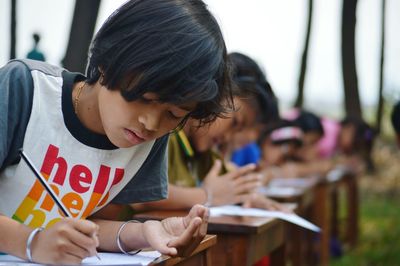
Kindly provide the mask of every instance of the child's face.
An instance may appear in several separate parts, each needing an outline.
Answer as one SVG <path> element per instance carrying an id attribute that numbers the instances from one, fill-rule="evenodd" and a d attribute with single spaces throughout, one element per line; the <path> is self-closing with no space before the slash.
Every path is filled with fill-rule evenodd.
<path id="1" fill-rule="evenodd" d="M 318 156 L 318 142 L 321 138 L 322 137 L 319 133 L 315 132 L 308 132 L 303 135 L 303 143 L 302 148 L 298 149 L 297 156 L 302 159 L 306 161 L 310 161 L 315 160 Z"/>
<path id="2" fill-rule="evenodd" d="M 190 137 L 192 145 L 194 146 L 195 150 L 199 152 L 203 152 L 208 150 L 215 146 L 220 146 L 225 145 L 231 141 L 235 133 L 239 132 L 253 124 L 255 119 L 256 114 L 248 102 L 244 100 L 234 96 L 234 104 L 237 111 L 230 114 L 228 118 L 218 118 L 212 123 L 208 126 L 203 127 L 196 130 L 193 133 Z"/>
<path id="3" fill-rule="evenodd" d="M 298 147 L 292 142 L 283 143 L 279 144 L 274 144 L 268 139 L 261 145 L 263 160 L 269 165 L 279 166 L 285 163 L 291 158 L 295 157 Z"/>
<path id="4" fill-rule="evenodd" d="M 101 122 L 105 133 L 112 143 L 116 146 L 122 148 L 126 148 L 151 140 L 161 137 L 177 127 L 182 120 L 189 112 L 195 108 L 195 103 L 191 103 L 184 106 L 178 106 L 171 104 L 158 102 L 158 96 L 154 93 L 145 93 L 142 100 L 137 100 L 129 102 L 124 99 L 118 90 L 109 90 L 102 86 L 99 93 L 98 103 Z"/>
<path id="5" fill-rule="evenodd" d="M 233 150 L 238 149 L 248 144 L 257 140 L 259 136 L 261 130 L 261 126 L 257 125 L 259 126 L 249 127 L 239 132 L 237 132 L 233 135 L 231 143 L 230 142 L 232 151 Z"/>
<path id="6" fill-rule="evenodd" d="M 346 126 L 342 126 L 339 136 L 339 148 L 342 152 L 347 153 L 351 152 L 353 145 L 355 130 L 354 126 L 348 125 L 344 125 Z"/>

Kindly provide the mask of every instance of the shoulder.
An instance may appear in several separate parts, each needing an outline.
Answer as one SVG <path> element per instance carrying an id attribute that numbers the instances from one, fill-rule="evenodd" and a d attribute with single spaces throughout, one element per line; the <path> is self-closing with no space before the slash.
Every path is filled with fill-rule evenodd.
<path id="1" fill-rule="evenodd" d="M 11 60 L 5 67 L 14 71 L 27 71 L 29 72 L 34 71 L 38 71 L 50 76 L 54 76 L 59 77 L 65 69 L 64 68 L 52 65 L 45 62 L 35 60 L 25 59 L 17 59 L 15 60 Z"/>

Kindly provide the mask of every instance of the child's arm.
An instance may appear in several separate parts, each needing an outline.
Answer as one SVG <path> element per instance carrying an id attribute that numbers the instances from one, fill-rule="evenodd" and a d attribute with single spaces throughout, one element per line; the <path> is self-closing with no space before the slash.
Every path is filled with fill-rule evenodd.
<path id="1" fill-rule="evenodd" d="M 97 233 L 98 227 L 92 222 L 86 220 L 82 220 L 67 218 L 60 221 L 48 229 L 38 232 L 33 238 L 31 244 L 31 249 L 32 261 L 47 264 L 80 264 L 82 260 L 86 257 L 95 255 L 98 244 Z M 33 230 L 27 226 L 19 223 L 11 218 L 1 215 L 0 218 L 0 251 L 19 257 L 26 260 L 28 259 L 26 250 L 28 237 Z"/>
<path id="2" fill-rule="evenodd" d="M 174 210 L 189 209 L 193 206 L 197 204 L 206 204 L 208 200 L 207 192 L 204 188 L 196 187 L 182 187 L 170 184 L 168 186 L 168 198 L 163 200 L 151 202 L 133 204 L 130 206 L 134 209 L 139 211 L 146 210 L 156 209 L 161 210 L 165 209 L 170 210 Z"/>
<path id="3" fill-rule="evenodd" d="M 128 251 L 151 247 L 164 254 L 172 256 L 185 256 L 190 254 L 197 246 L 206 234 L 208 218 L 208 209 L 200 205 L 194 206 L 186 217 L 173 217 L 165 219 L 160 222 L 151 220 L 143 223 L 126 223 L 123 229 L 120 233 L 120 242 L 125 251 Z M 108 251 L 120 252 L 117 242 L 117 233 L 124 222 L 118 222 L 106 220 L 102 220 L 94 219 L 93 221 L 100 226 L 99 236 L 100 244 L 99 249 Z"/>

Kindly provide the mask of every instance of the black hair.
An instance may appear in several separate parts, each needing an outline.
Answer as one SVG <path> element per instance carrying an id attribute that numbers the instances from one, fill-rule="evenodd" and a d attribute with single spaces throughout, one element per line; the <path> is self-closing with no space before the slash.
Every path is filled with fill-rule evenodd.
<path id="1" fill-rule="evenodd" d="M 267 79 L 265 74 L 254 60 L 243 54 L 236 52 L 228 54 L 232 70 L 232 76 L 233 82 L 232 93 L 234 96 L 238 96 L 250 101 L 251 105 L 256 109 L 256 115 L 257 113 L 256 121 L 265 124 L 277 120 L 279 116 L 277 100 L 275 96 L 272 88 Z"/>
<path id="2" fill-rule="evenodd" d="M 391 115 L 391 120 L 393 127 L 397 134 L 400 134 L 400 100 L 393 108 Z"/>
<path id="3" fill-rule="evenodd" d="M 302 110 L 301 110 L 298 117 L 293 121 L 301 128 L 304 133 L 308 133 L 315 132 L 320 135 L 321 135 L 321 138 L 324 134 L 324 131 L 320 117 L 308 111 Z"/>
<path id="4" fill-rule="evenodd" d="M 227 62 L 226 48 L 221 31 L 215 19 L 201 0 L 131 0 L 119 8 L 108 18 L 94 38 L 90 50 L 87 71 L 87 83 L 92 84 L 98 81 L 104 86 L 111 90 L 120 90 L 123 97 L 128 101 L 142 99 L 144 93 L 151 92 L 158 94 L 159 101 L 179 105 L 190 102 L 197 103 L 196 108 L 187 116 L 200 120 L 201 124 L 212 121 L 232 107 L 232 101 L 229 69 Z"/>
<path id="5" fill-rule="evenodd" d="M 352 126 L 354 129 L 354 134 L 352 142 L 352 145 L 350 153 L 353 154 L 359 154 L 366 164 L 368 170 L 373 170 L 374 166 L 371 155 L 373 147 L 374 140 L 376 136 L 376 130 L 370 126 L 361 118 L 356 117 L 352 116 L 348 116 L 341 121 L 341 127 Z"/>
<path id="6" fill-rule="evenodd" d="M 268 140 L 270 135 L 273 131 L 281 128 L 290 127 L 297 127 L 300 129 L 297 124 L 292 121 L 290 121 L 283 119 L 278 119 L 268 125 L 261 133 L 258 140 L 258 145 L 261 146 L 265 143 L 264 142 Z M 292 143 L 299 148 L 302 144 L 302 140 L 295 138 L 291 139 L 287 139 L 273 142 L 273 144 L 280 145 L 288 143 Z"/>

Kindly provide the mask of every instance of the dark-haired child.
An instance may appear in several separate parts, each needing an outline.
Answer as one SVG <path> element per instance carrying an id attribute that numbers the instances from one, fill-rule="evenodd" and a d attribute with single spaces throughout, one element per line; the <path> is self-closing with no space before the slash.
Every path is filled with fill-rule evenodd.
<path id="1" fill-rule="evenodd" d="M 208 126 L 199 128 L 196 121 L 190 120 L 183 129 L 171 135 L 169 146 L 169 179 L 171 184 L 169 188 L 170 197 L 166 200 L 133 206 L 138 210 L 151 208 L 156 209 L 185 209 L 195 204 L 202 203 L 212 206 L 241 203 L 245 206 L 268 209 L 284 209 L 279 204 L 266 198 L 260 194 L 254 193 L 255 189 L 261 185 L 261 175 L 253 172 L 255 168 L 254 164 L 247 165 L 237 169 L 228 170 L 217 148 L 221 146 L 225 147 L 233 142 L 236 135 L 244 131 L 254 129 L 261 123 L 266 123 L 274 117 L 274 113 L 273 96 L 260 86 L 255 86 L 254 80 L 248 79 L 245 84 L 237 82 L 233 88 L 233 95 L 235 111 L 223 118 L 219 118 Z M 236 63 L 237 54 L 228 54 L 232 64 L 234 81 L 236 82 L 239 67 Z M 273 111 L 261 113 L 261 109 L 268 110 L 270 107 Z"/>
<path id="2" fill-rule="evenodd" d="M 125 252 L 151 246 L 162 253 L 174 256 L 190 253 L 206 234 L 206 210 L 204 206 L 195 206 L 186 217 L 141 223 L 108 221 L 97 218 L 112 203 L 115 211 L 125 204 L 162 199 L 167 196 L 166 148 L 169 132 L 182 125 L 190 118 L 202 124 L 213 120 L 227 109 L 225 104 L 230 102 L 230 89 L 226 58 L 226 49 L 219 26 L 202 1 L 196 0 L 133 0 L 126 3 L 111 15 L 96 35 L 91 46 L 86 76 L 43 63 L 26 60 L 15 60 L 0 69 L 0 187 L 0 251 L 37 262 L 48 264 L 78 264 L 86 257 L 93 255 L 97 247 L 104 251 Z M 20 147 L 25 151 L 75 219 L 64 218 L 30 170 L 18 156 Z"/>
<path id="3" fill-rule="evenodd" d="M 400 146 L 400 100 L 393 108 L 391 115 L 391 119 L 392 125 L 395 131 L 397 141 L 399 148 Z"/>

